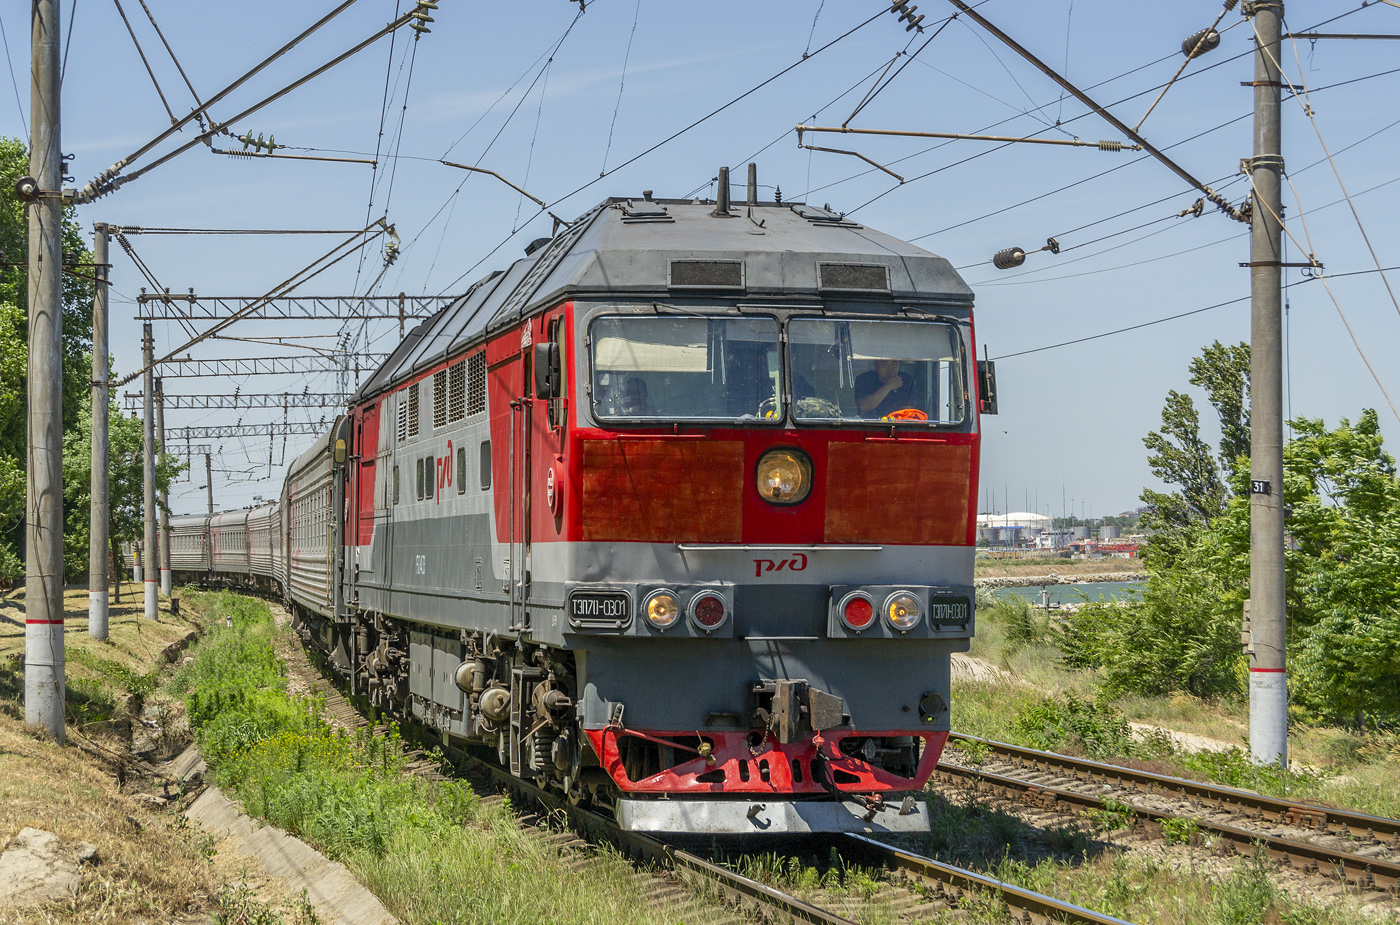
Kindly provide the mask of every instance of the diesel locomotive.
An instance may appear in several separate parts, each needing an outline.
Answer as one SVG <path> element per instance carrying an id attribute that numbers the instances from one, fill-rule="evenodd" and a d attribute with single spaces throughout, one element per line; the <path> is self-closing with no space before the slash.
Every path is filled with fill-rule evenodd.
<path id="1" fill-rule="evenodd" d="M 512 773 L 608 811 L 628 830 L 721 834 L 926 830 L 926 808 L 906 795 L 926 784 L 949 732 L 950 654 L 967 649 L 974 629 L 973 566 L 980 416 L 995 407 L 992 371 L 976 360 L 971 291 L 946 260 L 827 209 L 798 203 L 746 202 L 617 198 L 603 202 L 412 330 L 329 430 L 289 468 L 278 500 L 246 511 L 171 519 L 171 565 L 178 579 L 259 587 L 287 600 L 296 628 L 364 704 L 459 746 L 487 751 Z"/>

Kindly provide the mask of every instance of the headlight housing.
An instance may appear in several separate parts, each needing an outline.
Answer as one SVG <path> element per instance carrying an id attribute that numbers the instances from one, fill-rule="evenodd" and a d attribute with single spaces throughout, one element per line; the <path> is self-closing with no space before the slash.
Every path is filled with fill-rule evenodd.
<path id="1" fill-rule="evenodd" d="M 813 482 L 813 469 L 810 457 L 801 450 L 793 448 L 776 448 L 765 452 L 759 461 L 756 470 L 756 485 L 760 497 L 768 503 L 781 506 L 789 506 L 799 504 L 809 496 Z"/>
<path id="2" fill-rule="evenodd" d="M 679 600 L 673 592 L 666 590 L 658 590 L 649 595 L 646 599 L 643 606 L 643 612 L 648 623 L 655 629 L 664 630 L 674 625 L 680 616 L 681 610 Z"/>
<path id="3" fill-rule="evenodd" d="M 907 591 L 899 591 L 892 594 L 886 599 L 883 610 L 886 621 L 892 628 L 900 632 L 906 632 L 916 626 L 923 616 L 921 604 L 915 595 Z"/>

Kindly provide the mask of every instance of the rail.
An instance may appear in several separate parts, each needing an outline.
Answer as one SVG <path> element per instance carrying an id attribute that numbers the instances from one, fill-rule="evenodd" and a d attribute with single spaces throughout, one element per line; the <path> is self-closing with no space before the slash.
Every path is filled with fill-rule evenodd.
<path id="1" fill-rule="evenodd" d="M 905 851 L 860 835 L 851 834 L 846 837 L 859 844 L 862 850 L 877 858 L 904 879 L 931 885 L 938 896 L 955 906 L 966 891 L 983 891 L 998 895 L 1014 914 L 1013 921 L 1090 923 L 1094 925 L 1130 925 L 1125 920 L 1046 896 L 1015 885 Z"/>
<path id="2" fill-rule="evenodd" d="M 1390 838 L 1393 848 L 1400 850 L 1400 820 L 1380 817 L 1342 809 L 1282 799 L 1212 783 L 1195 781 L 1102 763 L 952 732 L 948 743 L 966 742 L 986 747 L 990 753 L 1034 769 L 1063 771 L 1069 776 L 1089 784 L 1119 782 L 1119 786 L 1134 786 L 1153 791 L 1178 794 L 1184 798 L 1214 802 L 1222 808 L 1264 815 L 1267 820 L 1290 825 L 1311 827 L 1320 832 L 1368 840 Z M 945 752 L 944 761 L 951 757 Z"/>
<path id="3" fill-rule="evenodd" d="M 1204 812 L 1233 811 L 1252 814 L 1262 822 L 1306 826 L 1323 833 L 1356 837 L 1351 826 L 1366 822 L 1362 840 L 1369 845 L 1379 844 L 1375 828 L 1387 823 L 1389 832 L 1400 830 L 1399 821 L 1272 798 L 1227 787 L 1170 777 L 957 734 L 949 739 L 983 744 L 994 754 L 1009 758 L 1027 773 L 1059 773 L 1085 784 L 1146 791 L 1152 795 L 1177 795 L 1201 809 L 1201 814 L 1182 815 L 1124 803 L 1109 794 L 1099 795 L 1000 774 L 955 763 L 945 754 L 938 773 L 961 778 L 1017 801 L 1073 813 L 1089 810 L 1114 810 L 1126 806 L 1135 817 L 1165 828 L 1163 824 L 1185 819 L 1237 852 L 1249 853 L 1259 848 L 1281 865 L 1308 874 L 1330 876 L 1366 889 L 1390 892 L 1392 896 L 1400 896 L 1400 863 L 1325 845 L 1288 838 L 1205 818 Z M 1330 820 L 1345 826 L 1345 832 L 1332 832 Z"/>

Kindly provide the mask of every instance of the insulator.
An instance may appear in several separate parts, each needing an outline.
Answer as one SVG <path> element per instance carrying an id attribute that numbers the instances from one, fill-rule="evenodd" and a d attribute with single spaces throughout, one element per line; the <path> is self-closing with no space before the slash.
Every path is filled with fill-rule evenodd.
<path id="1" fill-rule="evenodd" d="M 417 0 L 416 7 L 423 9 L 438 9 L 438 4 L 432 0 Z"/>
<path id="2" fill-rule="evenodd" d="M 1182 43 L 1182 53 L 1188 58 L 1198 57 L 1213 50 L 1219 46 L 1221 38 L 1220 33 L 1213 28 L 1206 28 L 1190 35 Z"/>
<path id="3" fill-rule="evenodd" d="M 1098 149 L 1105 152 L 1121 152 L 1124 148 L 1122 141 L 1100 140 L 1097 144 Z"/>
<path id="4" fill-rule="evenodd" d="M 997 252 L 994 256 L 992 262 L 996 268 L 1005 270 L 1021 266 L 1026 258 L 1026 252 L 1020 247 L 1010 247 Z"/>
<path id="5" fill-rule="evenodd" d="M 410 23 L 410 28 L 421 35 L 431 33 L 431 29 L 416 20 Z"/>
<path id="6" fill-rule="evenodd" d="M 412 15 L 414 19 L 424 23 L 428 23 L 435 22 L 435 19 L 425 10 L 420 8 L 414 10 Z"/>
<path id="7" fill-rule="evenodd" d="M 921 23 L 925 17 L 925 14 L 921 14 L 916 17 L 911 18 L 906 28 L 906 32 L 912 31 L 918 29 L 921 33 L 922 29 Z"/>

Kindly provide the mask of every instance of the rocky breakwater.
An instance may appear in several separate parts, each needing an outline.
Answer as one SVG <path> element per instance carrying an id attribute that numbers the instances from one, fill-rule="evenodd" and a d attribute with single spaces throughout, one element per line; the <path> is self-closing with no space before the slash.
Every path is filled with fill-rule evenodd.
<path id="1" fill-rule="evenodd" d="M 1144 570 L 1133 572 L 1114 572 L 1088 573 L 1061 575 L 1053 572 L 1045 575 L 1033 576 L 1013 576 L 981 577 L 975 579 L 975 587 L 982 588 L 1039 587 L 1053 585 L 1069 585 L 1085 583 L 1124 582 L 1137 582 L 1147 580 L 1147 574 Z"/>

